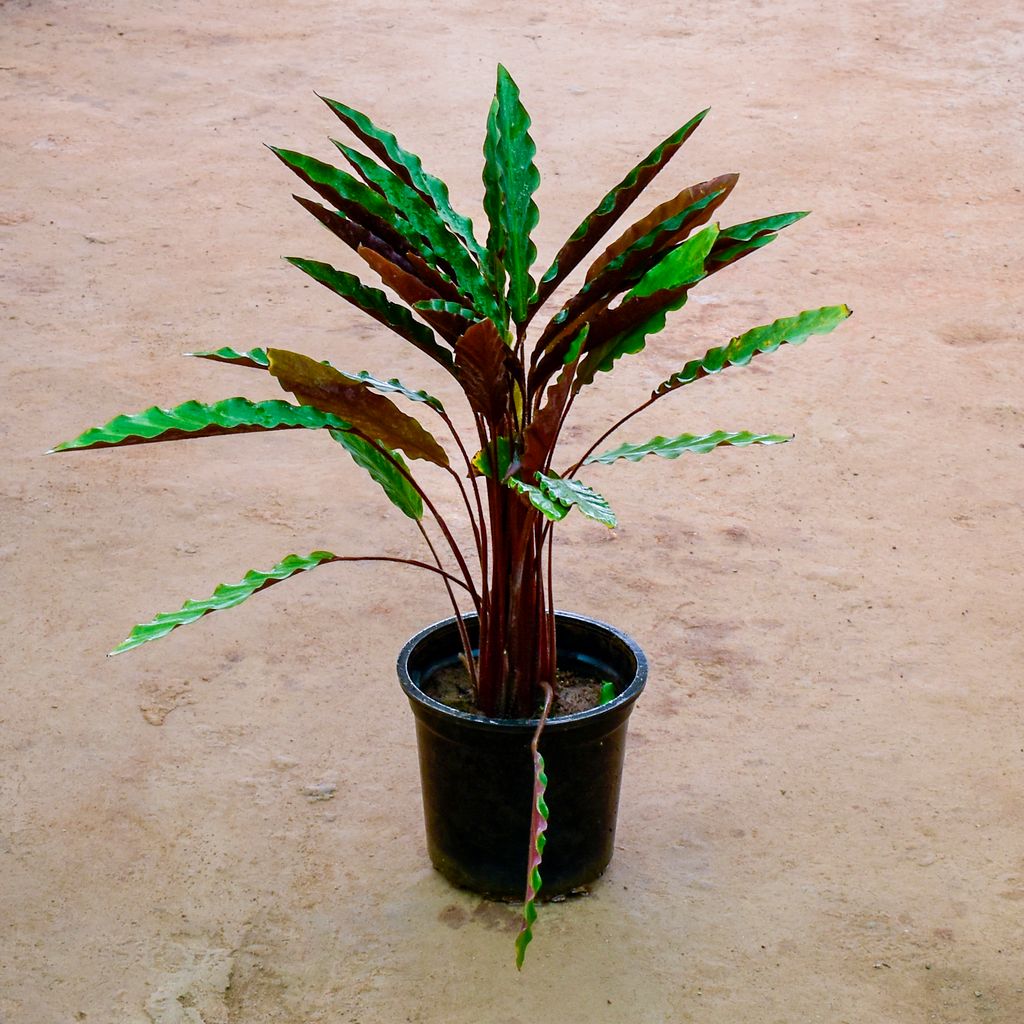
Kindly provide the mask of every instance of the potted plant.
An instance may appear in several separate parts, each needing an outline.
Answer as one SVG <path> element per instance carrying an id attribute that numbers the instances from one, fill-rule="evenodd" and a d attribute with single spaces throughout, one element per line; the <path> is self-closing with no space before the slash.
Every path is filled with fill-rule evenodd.
<path id="1" fill-rule="evenodd" d="M 434 574 L 447 590 L 455 615 L 413 637 L 399 656 L 399 676 L 416 715 L 429 850 L 434 864 L 453 881 L 496 897 L 525 889 L 524 921 L 516 946 L 519 966 L 531 936 L 545 838 L 552 839 L 544 875 L 548 895 L 589 883 L 605 869 L 611 854 L 627 717 L 647 678 L 645 657 L 633 641 L 608 625 L 554 610 L 552 528 L 574 509 L 606 528 L 617 524 L 609 503 L 577 474 L 587 465 L 705 453 L 719 447 L 783 443 L 789 436 L 743 431 L 662 436 L 599 451 L 606 439 L 640 411 L 704 377 L 836 327 L 851 311 L 842 305 L 809 310 L 747 331 L 688 360 L 582 451 L 559 458 L 558 441 L 579 394 L 626 357 L 640 352 L 699 283 L 766 245 L 805 213 L 785 213 L 724 227 L 714 217 L 738 181 L 734 173 L 692 185 L 648 213 L 606 247 L 545 327 L 529 331 L 540 309 L 703 121 L 703 110 L 658 145 L 605 196 L 566 241 L 540 280 L 534 280 L 537 172 L 528 114 L 510 74 L 499 65 L 496 92 L 487 117 L 483 171 L 486 245 L 452 207 L 446 186 L 364 114 L 330 98 L 324 101 L 369 153 L 334 142 L 354 174 L 294 151 L 271 150 L 328 205 L 297 195 L 295 200 L 368 264 L 392 296 L 329 264 L 294 258 L 290 263 L 400 336 L 456 381 L 468 404 L 469 430 L 461 434 L 443 403 L 425 391 L 280 348 L 203 351 L 191 355 L 268 373 L 295 401 L 234 398 L 123 415 L 52 450 L 69 451 L 239 433 L 303 428 L 325 433 L 369 473 L 391 502 L 416 524 L 426 548 L 422 559 L 315 552 L 293 556 L 135 628 L 112 654 L 134 649 L 210 612 L 232 607 L 271 585 L 329 563 L 368 560 L 402 563 Z M 442 470 L 453 484 L 447 504 L 428 495 L 412 465 L 419 460 Z M 450 524 L 452 498 L 465 510 L 471 536 L 460 541 Z"/>

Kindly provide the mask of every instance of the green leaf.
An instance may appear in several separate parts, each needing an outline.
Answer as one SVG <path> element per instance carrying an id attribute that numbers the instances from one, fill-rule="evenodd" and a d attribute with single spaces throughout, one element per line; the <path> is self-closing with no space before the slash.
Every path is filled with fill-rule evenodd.
<path id="1" fill-rule="evenodd" d="M 416 321 L 408 309 L 389 300 L 383 291 L 362 284 L 355 275 L 338 270 L 326 263 L 298 258 L 286 258 L 289 262 L 320 283 L 398 334 L 417 348 L 450 370 L 454 368 L 454 361 L 450 352 L 442 347 L 429 327 Z"/>
<path id="2" fill-rule="evenodd" d="M 293 576 L 336 560 L 337 556 L 327 551 L 315 551 L 307 556 L 289 555 L 267 572 L 249 571 L 241 582 L 233 585 L 219 584 L 210 598 L 198 601 L 189 600 L 176 612 L 158 614 L 152 621 L 135 626 L 126 640 L 109 653 L 115 655 L 128 651 L 166 635 L 178 627 L 195 621 L 209 613 L 237 606 L 254 594 Z"/>
<path id="3" fill-rule="evenodd" d="M 500 436 L 495 439 L 494 444 L 497 454 L 498 471 L 497 478 L 500 481 L 504 479 L 511 464 L 511 443 L 509 438 L 505 436 Z M 483 476 L 489 479 L 493 478 L 491 463 L 491 454 L 489 449 L 484 449 L 476 453 L 472 460 L 472 465 Z"/>
<path id="4" fill-rule="evenodd" d="M 558 285 L 579 263 L 614 222 L 619 218 L 689 137 L 709 112 L 705 108 L 657 146 L 627 174 L 625 178 L 607 194 L 593 211 L 582 221 L 559 251 L 551 265 L 542 278 L 536 295 L 530 304 L 535 308 L 542 304 Z"/>
<path id="5" fill-rule="evenodd" d="M 731 226 L 722 230 L 709 257 L 709 270 L 717 270 L 774 241 L 779 231 L 807 216 L 809 212 L 802 211 L 774 215 Z"/>
<path id="6" fill-rule="evenodd" d="M 317 429 L 328 427 L 346 429 L 348 424 L 336 416 L 307 406 L 296 406 L 282 400 L 255 402 L 237 396 L 212 404 L 190 401 L 169 409 L 152 407 L 140 413 L 118 416 L 102 427 L 92 428 L 74 439 L 55 446 L 51 451 L 56 452 L 179 440 L 201 437 L 298 428 Z"/>
<path id="7" fill-rule="evenodd" d="M 588 464 L 597 463 L 610 464 L 621 458 L 635 463 L 647 455 L 654 454 L 667 459 L 675 459 L 687 452 L 699 454 L 708 452 L 722 445 L 741 447 L 756 444 L 766 445 L 784 443 L 792 439 L 792 435 L 758 434 L 744 431 L 732 433 L 717 431 L 706 435 L 683 434 L 672 438 L 657 436 L 645 442 L 634 444 L 624 444 L 617 448 L 598 455 L 592 455 L 584 461 Z"/>
<path id="8" fill-rule="evenodd" d="M 418 156 L 402 148 L 393 134 L 377 126 L 364 114 L 337 101 L 320 96 L 330 108 L 369 149 L 406 184 L 418 191 L 437 212 L 446 225 L 459 237 L 482 264 L 486 259 L 486 254 L 475 237 L 471 221 L 454 210 L 450 203 L 448 188 L 444 182 L 426 172 Z"/>
<path id="9" fill-rule="evenodd" d="M 473 310 L 468 309 L 456 302 L 438 299 L 414 302 L 414 310 L 441 312 L 454 316 L 458 316 L 470 321 L 475 320 L 477 315 Z"/>
<path id="10" fill-rule="evenodd" d="M 710 349 L 703 357 L 687 362 L 683 368 L 663 382 L 652 392 L 652 398 L 657 398 L 700 378 L 720 372 L 728 366 L 745 366 L 756 354 L 772 352 L 784 344 L 799 345 L 812 335 L 828 334 L 851 315 L 851 310 L 845 305 L 807 310 L 793 317 L 779 319 L 770 324 L 754 328 L 732 339 L 727 345 Z"/>
<path id="11" fill-rule="evenodd" d="M 435 209 L 413 188 L 405 184 L 397 175 L 355 150 L 337 141 L 332 140 L 349 161 L 375 186 L 380 189 L 386 200 L 408 224 L 408 229 L 396 223 L 396 227 L 404 234 L 414 233 L 426 243 L 426 247 L 420 247 L 419 253 L 431 267 L 452 269 L 454 283 L 460 290 L 471 296 L 480 313 L 487 316 L 498 316 L 497 305 L 480 268 L 459 239 L 453 234 Z"/>
<path id="12" fill-rule="evenodd" d="M 251 368 L 267 369 L 268 361 L 265 348 L 257 348 L 242 353 L 229 347 L 224 347 L 214 350 L 191 352 L 185 353 L 186 356 L 201 358 L 213 361 L 228 363 Z"/>
<path id="13" fill-rule="evenodd" d="M 489 225 L 487 240 L 487 262 L 486 267 L 492 288 L 501 306 L 501 327 L 507 326 L 508 315 L 506 291 L 506 281 L 507 275 L 502 256 L 505 246 L 505 234 L 502 216 L 503 197 L 498 153 L 500 133 L 498 125 L 498 101 L 496 96 L 489 107 L 483 148 L 484 162 L 482 177 L 484 188 L 483 206 Z"/>
<path id="14" fill-rule="evenodd" d="M 583 515 L 610 528 L 617 527 L 617 520 L 606 499 L 590 487 L 574 479 L 564 479 L 554 476 L 537 473 L 540 488 L 549 499 L 567 507 L 577 506 Z"/>
<path id="15" fill-rule="evenodd" d="M 517 492 L 526 496 L 533 506 L 547 518 L 556 522 L 564 519 L 571 507 L 561 503 L 558 499 L 550 497 L 538 486 L 518 479 L 514 477 L 509 477 L 505 483 Z"/>
<path id="16" fill-rule="evenodd" d="M 533 937 L 532 928 L 537 919 L 536 899 L 542 885 L 540 867 L 546 842 L 545 832 L 548 826 L 549 812 L 545 797 L 548 780 L 543 757 L 535 748 L 532 753 L 533 758 L 534 780 L 532 796 L 527 873 L 527 883 L 523 913 L 523 923 L 515 943 L 517 969 L 522 970 L 526 949 Z"/>
<path id="17" fill-rule="evenodd" d="M 331 430 L 331 436 L 349 452 L 356 464 L 367 471 L 373 480 L 381 486 L 390 501 L 408 517 L 418 521 L 423 517 L 423 503 L 420 495 L 402 470 L 408 473 L 407 465 L 397 451 L 389 451 L 385 455 L 373 445 L 359 436 L 347 432 Z"/>
<path id="18" fill-rule="evenodd" d="M 602 681 L 599 702 L 599 707 L 611 702 L 616 696 L 615 684 L 611 681 Z"/>
<path id="19" fill-rule="evenodd" d="M 499 63 L 495 98 L 497 105 L 493 122 L 497 132 L 492 154 L 497 168 L 484 176 L 498 182 L 500 197 L 497 213 L 501 223 L 502 262 L 508 274 L 508 301 L 512 316 L 517 324 L 527 320 L 529 302 L 536 288 L 529 271 L 536 258 L 536 249 L 529 235 L 539 220 L 539 211 L 532 197 L 540 182 L 540 175 L 533 161 L 537 149 L 529 133 L 530 117 L 521 102 L 518 88 L 506 69 Z"/>
<path id="20" fill-rule="evenodd" d="M 704 263 L 720 231 L 718 224 L 711 224 L 695 234 L 670 252 L 655 264 L 626 295 L 624 301 L 650 295 L 656 292 L 696 283 L 705 275 Z"/>

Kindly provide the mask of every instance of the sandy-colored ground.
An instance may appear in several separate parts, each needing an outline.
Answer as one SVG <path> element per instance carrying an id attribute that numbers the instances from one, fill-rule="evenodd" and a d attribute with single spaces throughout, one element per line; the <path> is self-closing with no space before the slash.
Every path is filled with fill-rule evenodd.
<path id="1" fill-rule="evenodd" d="M 1008 3 L 675 3 L 596 0 L 576 5 L 309 0 L 140 2 L 0 2 L 3 291 L 3 704 L 0 717 L 0 1020 L 3 1024 L 311 1022 L 822 1024 L 1017 1024 L 1024 1019 L 1024 750 L 1021 617 L 1024 385 L 1021 327 L 1022 20 Z M 621 438 L 722 427 L 795 431 L 794 445 L 595 469 L 587 478 L 609 496 L 624 525 L 613 534 L 573 516 L 561 532 L 561 603 L 630 629 L 652 658 L 652 681 L 634 716 L 616 861 L 589 899 L 546 908 L 524 976 L 512 968 L 513 911 L 447 888 L 424 858 L 411 717 L 393 675 L 393 658 L 406 636 L 447 611 L 433 580 L 398 569 L 327 567 L 119 660 L 102 657 L 132 623 L 296 550 L 416 552 L 416 537 L 334 445 L 308 435 L 253 436 L 42 459 L 43 449 L 119 412 L 194 398 L 275 397 L 260 374 L 180 359 L 186 349 L 274 342 L 451 394 L 423 359 L 277 259 L 288 254 L 347 260 L 288 196 L 298 183 L 260 145 L 268 141 L 330 157 L 326 136 L 341 131 L 313 89 L 369 110 L 419 152 L 478 223 L 482 125 L 499 58 L 516 74 L 533 117 L 543 179 L 538 243 L 544 265 L 583 213 L 653 142 L 709 102 L 715 110 L 638 210 L 716 172 L 744 171 L 726 221 L 808 206 L 816 213 L 764 252 L 710 281 L 672 329 L 579 404 L 578 441 L 687 358 L 749 326 L 811 306 L 846 300 L 857 315 L 836 334 L 704 383 L 657 406 Z M 324 801 L 303 794 L 322 783 L 337 789 Z"/>

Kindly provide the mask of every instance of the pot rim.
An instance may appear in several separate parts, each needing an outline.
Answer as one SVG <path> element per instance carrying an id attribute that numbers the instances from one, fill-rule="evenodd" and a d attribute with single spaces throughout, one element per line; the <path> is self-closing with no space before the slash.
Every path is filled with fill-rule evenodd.
<path id="1" fill-rule="evenodd" d="M 579 622 L 600 629 L 613 637 L 628 649 L 635 662 L 635 666 L 632 677 L 621 693 L 605 704 L 579 712 L 548 719 L 544 731 L 568 728 L 629 706 L 637 699 L 646 685 L 648 670 L 647 658 L 639 644 L 627 633 L 601 620 L 580 614 L 555 609 L 556 620 Z M 397 672 L 402 689 L 411 700 L 444 716 L 475 724 L 480 727 L 535 730 L 540 718 L 497 718 L 474 714 L 453 708 L 423 693 L 412 679 L 408 669 L 409 660 L 416 647 L 426 638 L 446 627 L 454 625 L 457 620 L 454 615 L 425 627 L 412 636 L 402 648 L 397 660 Z M 475 611 L 462 615 L 463 621 L 472 621 L 478 618 Z"/>

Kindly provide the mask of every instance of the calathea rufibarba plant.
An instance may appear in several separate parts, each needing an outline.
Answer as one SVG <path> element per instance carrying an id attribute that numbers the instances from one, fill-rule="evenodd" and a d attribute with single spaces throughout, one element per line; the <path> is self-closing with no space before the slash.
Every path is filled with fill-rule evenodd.
<path id="1" fill-rule="evenodd" d="M 473 429 L 462 437 L 441 401 L 422 390 L 281 348 L 219 349 L 190 354 L 266 373 L 294 400 L 232 398 L 123 415 L 53 449 L 69 451 L 261 431 L 304 429 L 327 434 L 369 474 L 395 506 L 416 524 L 425 546 L 421 559 L 323 552 L 289 556 L 266 571 L 249 571 L 242 581 L 136 627 L 112 654 L 133 649 L 214 611 L 234 606 L 273 584 L 332 562 L 373 560 L 399 562 L 436 574 L 459 612 L 461 599 L 479 616 L 479 644 L 473 650 L 462 626 L 465 661 L 479 714 L 493 718 L 529 718 L 548 713 L 556 680 L 552 552 L 553 526 L 574 510 L 608 528 L 617 524 L 609 503 L 578 474 L 587 465 L 706 453 L 723 446 L 782 443 L 789 436 L 745 430 L 680 433 L 598 451 L 604 441 L 637 413 L 691 384 L 779 348 L 832 330 L 851 313 L 845 305 L 808 310 L 752 329 L 690 358 L 581 452 L 559 458 L 558 441 L 579 396 L 624 357 L 640 353 L 700 283 L 775 240 L 779 232 L 806 215 L 797 211 L 724 226 L 715 217 L 738 181 L 729 173 L 688 187 L 650 211 L 603 249 L 551 319 L 531 332 L 537 314 L 702 122 L 702 110 L 652 150 L 584 218 L 537 281 L 532 275 L 538 210 L 532 197 L 540 181 L 528 116 L 511 76 L 499 66 L 496 93 L 487 116 L 483 173 L 487 242 L 480 243 L 469 220 L 453 209 L 446 184 L 424 171 L 420 160 L 361 112 L 331 99 L 323 100 L 366 150 L 334 142 L 351 172 L 291 150 L 271 149 L 323 202 L 296 195 L 295 200 L 366 263 L 388 292 L 326 263 L 292 257 L 297 268 L 398 335 L 453 378 L 465 396 Z M 536 784 L 525 926 L 519 942 L 519 959 L 529 938 L 545 822 L 543 764 L 534 742 Z M 443 469 L 453 484 L 448 505 L 426 494 L 413 467 L 418 460 Z M 473 541 L 460 543 L 449 524 L 452 498 L 465 509 Z"/>

